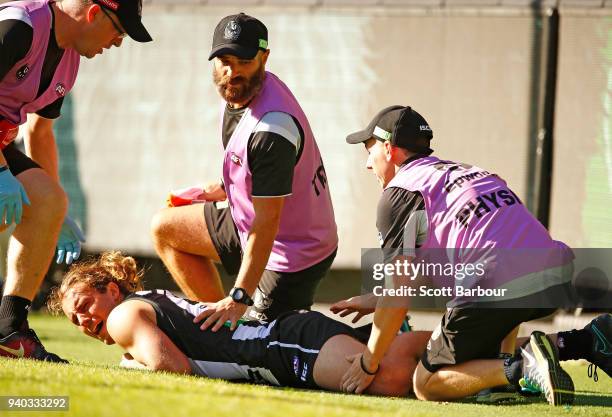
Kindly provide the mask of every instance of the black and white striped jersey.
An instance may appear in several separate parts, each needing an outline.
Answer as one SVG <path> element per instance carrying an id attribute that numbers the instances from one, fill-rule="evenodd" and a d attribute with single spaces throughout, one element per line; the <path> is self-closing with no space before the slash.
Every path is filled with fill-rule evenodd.
<path id="1" fill-rule="evenodd" d="M 156 313 L 157 325 L 190 360 L 194 373 L 207 377 L 231 380 L 245 380 L 257 383 L 267 383 L 275 385 L 316 388 L 313 377 L 314 364 L 320 349 L 329 338 L 339 334 L 347 334 L 357 338 L 352 328 L 316 312 L 296 311 L 283 314 L 269 324 L 256 321 L 243 322 L 232 332 L 228 326 L 224 326 L 216 332 L 199 330 L 200 323 L 193 323 L 193 318 L 206 308 L 204 304 L 180 298 L 165 290 L 139 291 L 126 297 L 124 301 L 137 300 L 144 301 L 152 305 Z"/>

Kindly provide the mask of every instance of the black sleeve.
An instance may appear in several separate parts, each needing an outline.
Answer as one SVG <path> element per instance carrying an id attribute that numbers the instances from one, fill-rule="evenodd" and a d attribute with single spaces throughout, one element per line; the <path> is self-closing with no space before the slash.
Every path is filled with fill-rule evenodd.
<path id="1" fill-rule="evenodd" d="M 33 29 L 26 23 L 19 20 L 14 20 L 10 19 L 0 21 L 0 81 L 6 76 L 8 72 L 15 64 L 26 56 L 31 46 L 33 38 Z"/>
<path id="2" fill-rule="evenodd" d="M 292 193 L 292 185 L 294 169 L 296 164 L 296 148 L 290 141 L 275 133 L 262 131 L 254 133 L 249 140 L 248 149 L 248 161 L 252 176 L 252 196 L 267 197 L 288 195 Z"/>
<path id="3" fill-rule="evenodd" d="M 42 109 L 36 112 L 36 114 L 45 118 L 50 119 L 56 119 L 60 116 L 61 112 L 61 108 L 65 97 L 63 95 L 53 102 Z"/>
<path id="4" fill-rule="evenodd" d="M 380 235 L 381 248 L 385 249 L 390 248 L 402 248 L 404 243 L 403 241 L 404 229 L 411 214 L 419 210 L 425 210 L 425 207 L 422 195 L 418 192 L 412 192 L 396 186 L 385 189 L 378 204 L 376 225 Z"/>

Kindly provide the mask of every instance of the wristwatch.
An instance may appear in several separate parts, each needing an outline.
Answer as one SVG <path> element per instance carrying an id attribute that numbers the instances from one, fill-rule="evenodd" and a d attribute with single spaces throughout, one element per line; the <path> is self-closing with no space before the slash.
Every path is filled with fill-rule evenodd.
<path id="1" fill-rule="evenodd" d="M 233 301 L 244 304 L 248 306 L 252 306 L 254 303 L 250 296 L 246 293 L 248 292 L 242 288 L 235 287 L 230 290 L 229 294 Z"/>

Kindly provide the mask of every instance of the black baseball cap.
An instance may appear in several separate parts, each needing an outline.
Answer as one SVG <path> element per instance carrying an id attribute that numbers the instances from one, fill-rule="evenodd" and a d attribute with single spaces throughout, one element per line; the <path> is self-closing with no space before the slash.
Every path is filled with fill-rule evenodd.
<path id="1" fill-rule="evenodd" d="M 433 151 L 429 146 L 433 136 L 433 132 L 426 120 L 417 112 L 408 106 L 393 105 L 385 108 L 379 112 L 365 129 L 351 134 L 347 136 L 346 142 L 350 144 L 355 144 L 362 143 L 372 138 L 376 139 L 383 142 L 388 140 L 391 144 L 408 150 L 413 152 L 430 155 Z"/>
<path id="2" fill-rule="evenodd" d="M 217 25 L 214 32 L 211 52 L 209 56 L 209 61 L 218 56 L 227 54 L 236 56 L 242 59 L 253 59 L 259 50 L 266 50 L 268 47 L 268 32 L 266 26 L 259 20 L 243 13 L 224 17 Z"/>
<path id="3" fill-rule="evenodd" d="M 142 23 L 142 0 L 93 0 L 94 3 L 111 11 L 116 15 L 121 25 L 129 36 L 134 40 L 140 42 L 148 42 L 152 41 L 152 38 Z"/>

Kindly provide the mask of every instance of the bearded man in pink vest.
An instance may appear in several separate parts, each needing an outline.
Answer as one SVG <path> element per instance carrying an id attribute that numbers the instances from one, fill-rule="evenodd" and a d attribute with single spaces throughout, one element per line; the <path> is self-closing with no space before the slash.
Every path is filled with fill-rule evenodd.
<path id="1" fill-rule="evenodd" d="M 267 27 L 255 18 L 241 13 L 223 18 L 216 27 L 209 59 L 213 61 L 213 79 L 222 99 L 220 106 L 220 141 L 224 150 L 222 180 L 198 189 L 196 199 L 208 202 L 164 209 L 153 219 L 152 232 L 156 250 L 175 280 L 188 297 L 195 300 L 216 302 L 195 320 L 216 331 L 229 320 L 232 330 L 250 305 L 249 316 L 258 320 L 271 321 L 284 311 L 310 308 L 317 285 L 329 269 L 335 256 L 338 240 L 328 183 L 322 159 L 307 119 L 299 104 L 287 86 L 275 75 L 264 70 L 269 55 Z M 229 274 L 237 274 L 234 286 L 226 298 L 214 262 L 221 262 Z"/>
<path id="2" fill-rule="evenodd" d="M 418 399 L 440 401 L 462 398 L 493 387 L 510 385 L 544 393 L 549 403 L 555 405 L 572 403 L 574 387 L 571 378 L 560 366 L 555 343 L 564 343 L 549 338 L 541 332 L 533 332 L 529 342 L 514 355 L 500 356 L 500 349 L 505 339 L 505 352 L 514 353 L 513 339 L 521 323 L 551 314 L 555 308 L 543 308 L 542 300 L 571 300 L 570 284 L 573 254 L 563 243 L 553 240 L 547 231 L 529 212 L 516 195 L 499 176 L 474 166 L 442 160 L 431 155 L 430 142 L 434 135 L 427 121 L 411 107 L 393 106 L 381 110 L 364 130 L 347 136 L 347 143 L 364 143 L 368 153 L 367 168 L 373 171 L 384 190 L 378 206 L 377 225 L 382 248 L 392 252 L 392 258 L 413 261 L 424 252 L 450 254 L 454 263 L 469 262 L 468 257 L 480 253 L 495 261 L 483 269 L 484 275 L 473 274 L 474 284 L 491 285 L 509 290 L 505 297 L 486 302 L 456 299 L 434 331 L 414 375 L 414 390 Z M 347 300 L 337 312 L 374 313 L 374 325 L 367 347 L 363 353 L 351 358 L 353 364 L 343 377 L 342 385 L 345 391 L 361 393 L 373 379 L 389 345 L 397 333 L 408 310 L 410 296 L 401 298 L 403 303 L 389 303 L 390 298 L 367 295 Z M 516 258 L 519 262 L 504 263 L 503 253 L 520 254 L 525 252 L 529 255 Z M 592 345 L 593 332 L 583 331 L 579 344 Z M 605 318 L 606 335 L 612 331 L 612 321 L 609 315 Z M 455 275 L 450 277 L 456 286 L 465 278 Z M 395 280 L 402 274 L 393 272 Z M 399 282 L 411 282 L 400 277 Z"/>
<path id="3" fill-rule="evenodd" d="M 138 42 L 149 42 L 151 38 L 141 21 L 141 0 L 27 0 L 0 3 L 0 198 L 0 230 L 16 225 L 8 247 L 8 269 L 0 310 L 0 357 L 27 358 L 59 362 L 64 360 L 52 353 L 47 352 L 27 321 L 28 310 L 53 257 L 54 247 L 58 248 L 56 263 L 70 263 L 79 256 L 84 237 L 76 223 L 66 215 L 68 203 L 66 195 L 59 182 L 58 163 L 53 124 L 59 116 L 65 95 L 72 89 L 77 76 L 81 56 L 91 58 L 114 46 L 120 47 L 126 34 Z M 27 155 L 19 151 L 14 143 L 20 125 L 26 125 L 24 138 Z"/>

